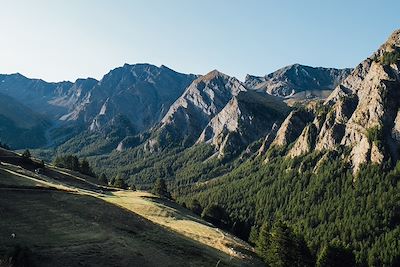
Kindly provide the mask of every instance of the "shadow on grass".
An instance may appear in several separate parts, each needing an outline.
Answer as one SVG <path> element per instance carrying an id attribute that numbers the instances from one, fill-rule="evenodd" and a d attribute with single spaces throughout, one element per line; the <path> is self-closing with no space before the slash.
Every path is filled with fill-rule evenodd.
<path id="1" fill-rule="evenodd" d="M 2 190 L 2 201 L 0 201 L 0 212 L 2 219 L 0 223 L 0 252 L 8 251 L 18 244 L 29 247 L 32 251 L 34 260 L 42 266 L 168 266 L 187 266 L 188 261 L 193 266 L 215 266 L 217 262 L 221 260 L 220 266 L 260 266 L 257 261 L 248 262 L 233 258 L 220 251 L 160 226 L 124 208 L 112 204 L 91 196 L 73 194 L 57 190 L 15 190 Z M 15 239 L 10 237 L 10 233 L 16 233 Z M 170 207 L 174 208 L 176 204 L 170 203 Z"/>

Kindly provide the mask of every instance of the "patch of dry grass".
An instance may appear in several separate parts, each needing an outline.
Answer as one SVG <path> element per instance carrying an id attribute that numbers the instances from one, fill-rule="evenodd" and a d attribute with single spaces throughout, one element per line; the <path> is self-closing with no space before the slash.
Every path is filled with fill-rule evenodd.
<path id="1" fill-rule="evenodd" d="M 138 191 L 134 192 L 130 191 L 117 191 L 110 196 L 102 197 L 107 201 L 125 208 L 138 214 L 151 221 L 190 238 L 210 247 L 218 249 L 233 258 L 248 260 L 252 259 L 253 252 L 253 248 L 246 243 L 230 234 L 223 231 L 206 222 L 191 212 L 170 201 L 160 199 L 147 192 Z"/>

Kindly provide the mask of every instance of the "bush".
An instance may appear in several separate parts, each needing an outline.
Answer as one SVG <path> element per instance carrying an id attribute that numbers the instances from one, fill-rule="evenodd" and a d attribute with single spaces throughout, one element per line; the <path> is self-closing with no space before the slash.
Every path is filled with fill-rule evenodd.
<path id="1" fill-rule="evenodd" d="M 389 52 L 387 51 L 384 52 L 380 59 L 380 63 L 385 66 L 389 65 L 394 64 L 398 61 L 400 60 L 400 50 L 399 52 L 396 48 L 395 50 Z"/>
<path id="2" fill-rule="evenodd" d="M 29 150 L 27 149 L 22 153 L 22 157 L 26 159 L 30 159 L 31 158 L 31 154 Z"/>
<path id="3" fill-rule="evenodd" d="M 378 125 L 367 129 L 367 134 L 366 134 L 368 139 L 370 143 L 373 143 L 377 145 L 378 146 L 380 146 L 382 142 L 383 138 L 383 131 L 382 126 Z"/>

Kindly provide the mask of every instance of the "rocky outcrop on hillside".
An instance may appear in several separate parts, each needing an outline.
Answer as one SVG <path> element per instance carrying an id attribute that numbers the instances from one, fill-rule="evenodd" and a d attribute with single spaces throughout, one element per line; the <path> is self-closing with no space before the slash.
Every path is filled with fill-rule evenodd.
<path id="1" fill-rule="evenodd" d="M 247 75 L 245 80 L 245 84 L 248 88 L 252 88 L 266 91 L 270 94 L 283 97 L 287 97 L 303 91 L 324 90 L 332 90 L 346 78 L 350 73 L 352 69 L 344 69 L 324 68 L 320 67 L 316 68 L 297 64 L 293 64 L 280 69 L 263 77 Z"/>
<path id="2" fill-rule="evenodd" d="M 312 121 L 313 117 L 312 113 L 306 110 L 300 109 L 302 110 L 296 110 L 292 111 L 284 121 L 280 127 L 273 142 L 272 142 L 271 146 L 286 146 L 295 141 L 299 137 L 306 125 Z"/>
<path id="3" fill-rule="evenodd" d="M 400 31 L 396 31 L 390 37 L 388 41 L 384 44 L 369 58 L 358 65 L 354 70 L 332 93 L 325 102 L 322 109 L 323 116 L 317 116 L 313 122 L 313 126 L 300 127 L 302 134 L 288 154 L 292 157 L 302 155 L 315 149 L 319 151 L 336 149 L 339 145 L 351 148 L 351 162 L 355 173 L 358 171 L 362 164 L 370 162 L 380 164 L 386 159 L 391 158 L 395 163 L 399 156 L 400 143 L 398 139 L 400 98 Z M 274 141 L 279 144 L 283 142 L 281 138 Z M 285 128 L 285 123 L 279 131 L 282 132 Z M 316 130 L 311 131 L 311 127 Z"/>
<path id="4" fill-rule="evenodd" d="M 257 93 L 253 91 L 241 92 L 232 98 L 229 102 L 208 124 L 205 128 L 196 143 L 206 142 L 212 144 L 219 153 L 219 157 L 224 157 L 238 154 L 245 149 L 248 145 L 264 136 L 272 130 L 274 125 L 280 124 L 288 113 L 289 109 L 281 99 L 270 96 L 264 93 Z"/>

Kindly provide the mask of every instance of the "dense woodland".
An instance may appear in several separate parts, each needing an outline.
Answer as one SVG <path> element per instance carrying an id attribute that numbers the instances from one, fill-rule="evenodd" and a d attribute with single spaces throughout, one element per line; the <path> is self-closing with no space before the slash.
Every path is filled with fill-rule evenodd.
<path id="1" fill-rule="evenodd" d="M 312 153 L 306 156 L 291 159 L 284 156 L 289 148 L 271 148 L 264 157 L 248 156 L 244 154 L 234 160 L 226 161 L 211 157 L 214 152 L 211 146 L 202 144 L 186 150 L 179 148 L 151 154 L 137 148 L 102 158 L 100 157 L 90 159 L 100 171 L 104 171 L 110 176 L 120 173 L 124 174 L 129 184 L 145 189 L 150 189 L 157 178 L 165 179 L 172 194 L 176 201 L 216 225 L 226 229 L 256 245 L 259 241 L 259 233 L 263 226 L 272 230 L 278 222 L 283 222 L 293 231 L 294 235 L 302 237 L 313 258 L 314 265 L 323 253 L 329 254 L 331 249 L 340 251 L 345 254 L 350 252 L 354 253 L 356 264 L 362 266 L 395 266 L 400 264 L 400 207 L 400 162 L 395 166 L 364 165 L 355 177 L 345 157 L 350 153 L 345 147 L 335 151 Z M 114 166 L 108 174 L 106 162 L 113 162 Z"/>

